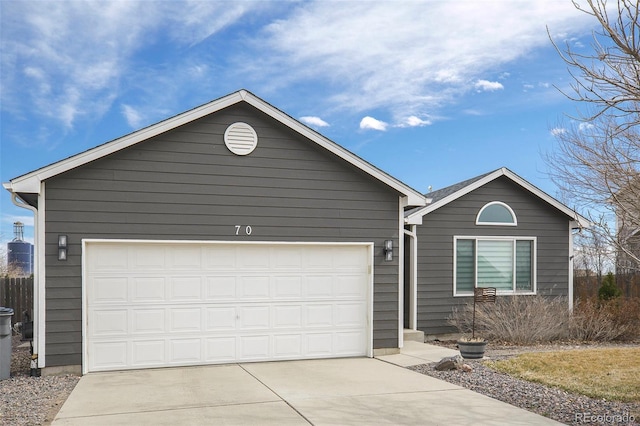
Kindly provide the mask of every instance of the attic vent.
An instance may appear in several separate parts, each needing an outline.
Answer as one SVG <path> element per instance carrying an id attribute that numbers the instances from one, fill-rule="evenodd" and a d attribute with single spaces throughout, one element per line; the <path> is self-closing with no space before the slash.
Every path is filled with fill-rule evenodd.
<path id="1" fill-rule="evenodd" d="M 248 124 L 241 122 L 237 122 L 230 125 L 226 130 L 224 136 L 225 146 L 233 153 L 237 155 L 248 155 L 256 148 L 258 139 L 255 130 Z"/>

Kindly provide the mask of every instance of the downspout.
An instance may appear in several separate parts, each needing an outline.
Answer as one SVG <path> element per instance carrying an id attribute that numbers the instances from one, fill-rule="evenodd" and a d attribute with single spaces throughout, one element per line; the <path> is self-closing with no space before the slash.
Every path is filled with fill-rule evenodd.
<path id="1" fill-rule="evenodd" d="M 573 312 L 574 302 L 574 255 L 575 257 L 574 248 L 574 235 L 573 230 L 575 227 L 575 222 L 569 222 L 569 257 L 568 268 L 569 266 L 568 275 L 568 307 L 570 312 Z"/>
<path id="2" fill-rule="evenodd" d="M 12 203 L 18 207 L 30 210 L 34 216 L 34 241 L 35 245 L 33 261 L 33 304 L 32 309 L 33 317 L 33 339 L 31 363 L 31 375 L 39 375 L 40 361 L 38 356 L 40 345 L 40 339 L 39 326 L 41 319 L 41 313 L 39 307 L 41 297 L 40 290 L 40 259 L 41 257 L 39 253 L 42 242 L 39 237 L 39 217 L 37 208 L 30 205 L 19 199 L 16 193 L 11 192 L 11 197 Z"/>
<path id="3" fill-rule="evenodd" d="M 398 215 L 398 251 L 397 255 L 398 263 L 398 348 L 403 348 L 404 344 L 404 285 L 404 239 L 402 231 L 404 230 L 404 209 L 403 205 L 405 204 L 402 196 L 399 201 Z"/>
<path id="4" fill-rule="evenodd" d="M 410 267 L 409 284 L 410 301 L 409 308 L 409 325 L 412 330 L 417 330 L 417 288 L 416 284 L 417 272 L 417 240 L 416 227 L 418 226 L 414 224 L 410 225 L 411 231 L 404 229 L 404 235 L 410 237 L 410 262 L 409 269 Z"/>

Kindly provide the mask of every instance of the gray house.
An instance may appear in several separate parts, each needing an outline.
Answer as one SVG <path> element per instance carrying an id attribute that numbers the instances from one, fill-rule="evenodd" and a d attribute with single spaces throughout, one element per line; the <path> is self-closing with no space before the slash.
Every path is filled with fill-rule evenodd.
<path id="1" fill-rule="evenodd" d="M 481 272 L 476 278 L 475 253 L 485 253 L 485 242 L 506 241 L 516 245 L 516 284 L 501 283 L 501 294 L 547 292 L 571 295 L 571 229 L 586 220 L 505 169 L 431 194 L 426 197 L 248 92 L 241 90 L 179 115 L 4 183 L 15 204 L 33 211 L 35 218 L 34 352 L 44 373 L 100 371 L 222 363 L 377 355 L 395 352 L 403 346 L 403 328 L 418 329 L 430 334 L 449 332 L 445 320 L 453 305 L 467 301 L 473 286 L 484 284 Z"/>
<path id="2" fill-rule="evenodd" d="M 474 287 L 496 287 L 498 295 L 531 295 L 566 296 L 571 307 L 573 302 L 572 260 L 573 256 L 572 235 L 575 229 L 590 226 L 589 221 L 506 168 L 497 170 L 427 194 L 428 202 L 426 206 L 406 210 L 405 244 L 408 255 L 405 262 L 404 313 L 405 328 L 422 330 L 427 335 L 447 334 L 456 331 L 446 323 L 453 306 L 471 302 Z"/>
<path id="3" fill-rule="evenodd" d="M 242 90 L 154 125 L 14 179 L 4 185 L 16 204 L 34 211 L 36 255 L 34 317 L 34 345 L 39 367 L 50 373 L 65 371 L 85 372 L 215 363 L 373 355 L 402 346 L 401 298 L 403 275 L 403 209 L 426 204 L 422 195 L 250 93 Z"/>

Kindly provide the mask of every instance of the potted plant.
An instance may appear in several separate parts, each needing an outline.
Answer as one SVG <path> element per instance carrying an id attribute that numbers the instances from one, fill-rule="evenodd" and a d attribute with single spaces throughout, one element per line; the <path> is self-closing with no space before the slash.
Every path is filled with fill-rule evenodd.
<path id="1" fill-rule="evenodd" d="M 496 288 L 489 287 L 487 288 L 476 288 L 474 291 L 473 316 L 472 323 L 472 333 L 471 337 L 463 337 L 457 341 L 458 348 L 462 357 L 466 359 L 483 359 L 486 348 L 488 342 L 483 338 L 475 336 L 475 328 L 476 304 L 486 302 L 495 302 L 496 296 Z"/>

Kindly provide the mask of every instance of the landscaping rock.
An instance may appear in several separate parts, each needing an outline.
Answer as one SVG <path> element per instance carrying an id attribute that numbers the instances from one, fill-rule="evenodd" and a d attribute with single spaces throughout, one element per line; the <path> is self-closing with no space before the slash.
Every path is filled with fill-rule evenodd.
<path id="1" fill-rule="evenodd" d="M 450 357 L 446 357 L 440 360 L 435 366 L 435 370 L 440 371 L 455 370 L 460 369 L 463 363 L 463 358 L 459 355 Z"/>
<path id="2" fill-rule="evenodd" d="M 463 365 L 459 368 L 463 371 L 466 372 L 472 372 L 473 370 L 473 368 L 468 364 L 461 364 Z"/>

